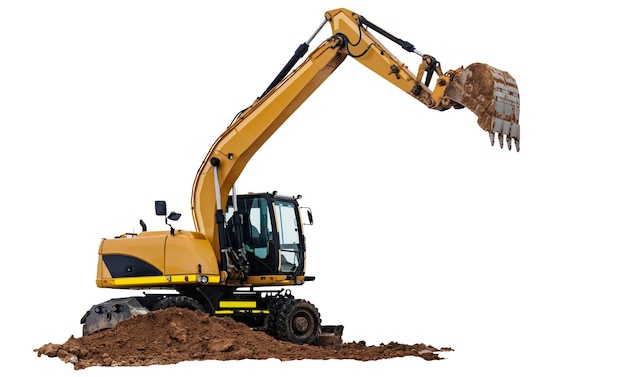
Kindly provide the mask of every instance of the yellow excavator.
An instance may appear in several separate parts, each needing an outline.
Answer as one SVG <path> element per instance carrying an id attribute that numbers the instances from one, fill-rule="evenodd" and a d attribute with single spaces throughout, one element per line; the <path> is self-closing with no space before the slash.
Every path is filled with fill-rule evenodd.
<path id="1" fill-rule="evenodd" d="M 520 135 L 519 116 L 519 95 L 516 82 L 508 73 L 482 63 L 443 72 L 439 62 L 432 56 L 421 53 L 410 43 L 396 37 L 362 16 L 345 8 L 325 12 L 325 19 L 308 41 L 302 44 L 266 90 L 238 115 L 214 143 L 200 166 L 194 182 L 191 201 L 195 230 L 176 230 L 170 223 L 179 219 L 180 213 L 168 212 L 165 201 L 155 201 L 156 214 L 164 217 L 169 230 L 149 231 L 142 220 L 140 233 L 126 233 L 100 242 L 96 281 L 97 287 L 143 291 L 141 295 L 113 299 L 92 306 L 81 319 L 84 336 L 112 327 L 124 320 L 153 311 L 174 307 L 201 310 L 215 316 L 229 316 L 257 330 L 264 331 L 278 339 L 301 344 L 340 345 L 343 326 L 323 326 L 318 308 L 307 300 L 294 297 L 289 288 L 313 281 L 314 277 L 306 274 L 306 241 L 302 226 L 313 222 L 311 210 L 298 205 L 299 196 L 286 196 L 273 192 L 240 194 L 236 193 L 236 182 L 246 165 L 259 149 L 304 101 L 350 56 L 430 109 L 440 110 L 467 108 L 477 115 L 479 126 L 489 134 L 492 146 L 497 138 L 502 149 L 506 139 L 509 151 L 513 143 L 519 152 Z M 375 33 L 420 56 L 421 62 L 415 74 L 411 72 L 375 37 Z M 306 57 L 311 42 L 327 22 L 334 32 Z"/>

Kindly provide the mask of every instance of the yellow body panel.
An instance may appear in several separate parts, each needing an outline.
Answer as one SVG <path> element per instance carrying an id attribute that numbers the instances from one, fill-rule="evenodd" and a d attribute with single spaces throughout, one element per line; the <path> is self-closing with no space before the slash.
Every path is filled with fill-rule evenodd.
<path id="1" fill-rule="evenodd" d="M 102 239 L 99 252 L 98 278 L 112 278 L 111 274 L 103 263 L 102 256 L 105 255 L 119 254 L 136 256 L 160 270 L 164 271 L 164 257 L 165 239 L 169 232 L 144 232 L 136 236 L 130 237 L 123 237 L 111 239 Z"/>
<path id="2" fill-rule="evenodd" d="M 293 285 L 300 284 L 304 283 L 304 276 L 297 276 L 295 281 L 291 279 L 286 275 L 264 275 L 262 276 L 248 276 L 246 280 L 246 285 L 251 286 L 262 286 L 285 285 Z"/>
<path id="3" fill-rule="evenodd" d="M 212 246 L 203 234 L 197 232 L 181 231 L 177 231 L 175 235 L 167 237 L 165 253 L 165 274 L 183 274 L 191 272 L 198 272 L 199 266 L 202 274 L 210 274 L 219 275 L 219 270 L 215 253 Z"/>
<path id="4" fill-rule="evenodd" d="M 98 282 L 100 287 L 121 288 L 163 287 L 169 284 L 179 285 L 188 284 L 197 284 L 197 280 L 200 275 L 188 274 L 190 275 L 168 275 L 153 277 L 142 277 L 120 278 L 110 278 L 100 279 Z M 208 275 L 208 284 L 220 284 L 220 275 Z"/>
<path id="5" fill-rule="evenodd" d="M 197 280 L 199 276 L 206 276 L 209 284 L 217 284 L 221 282 L 219 270 L 215 253 L 209 241 L 201 233 L 178 230 L 172 235 L 169 231 L 149 232 L 143 232 L 137 235 L 102 240 L 99 253 L 96 284 L 100 287 L 121 288 L 165 287 L 186 284 L 198 284 Z"/>
<path id="6" fill-rule="evenodd" d="M 256 308 L 256 301 L 220 301 L 219 304 L 220 308 L 230 309 L 235 308 L 241 308 L 252 309 Z"/>

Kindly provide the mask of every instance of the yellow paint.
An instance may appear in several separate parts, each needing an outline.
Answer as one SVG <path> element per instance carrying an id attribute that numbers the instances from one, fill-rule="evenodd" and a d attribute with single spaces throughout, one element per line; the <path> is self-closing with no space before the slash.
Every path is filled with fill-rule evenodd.
<path id="1" fill-rule="evenodd" d="M 256 308 L 256 301 L 220 301 L 220 308 L 242 308 L 251 309 Z"/>

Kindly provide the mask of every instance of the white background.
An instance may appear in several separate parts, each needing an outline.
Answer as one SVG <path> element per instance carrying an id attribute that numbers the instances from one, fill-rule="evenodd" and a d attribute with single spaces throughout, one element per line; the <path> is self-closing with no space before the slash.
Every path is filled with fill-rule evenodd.
<path id="1" fill-rule="evenodd" d="M 318 306 L 325 324 L 344 324 L 346 341 L 421 343 L 456 349 L 444 361 L 428 362 L 413 357 L 379 361 L 210 361 L 141 368 L 88 368 L 81 375 L 147 375 L 188 372 L 227 374 L 407 373 L 432 376 L 571 375 L 624 376 L 624 320 L 624 194 L 623 43 L 624 23 L 612 2 L 543 2 L 451 1 L 436 3 L 408 1 L 231 1 L 224 5 L 207 1 L 62 1 L 5 1 L 0 4 L 0 76 L 2 280 L 4 286 L 0 314 L 4 330 L 0 359 L 4 369 L 60 376 L 72 371 L 72 365 L 44 357 L 38 358 L 33 350 L 47 343 L 60 343 L 81 334 L 80 317 L 95 303 L 127 294 L 94 286 L 98 240 L 138 229 L 140 217 L 153 229 L 165 229 L 164 221 L 153 214 L 153 200 L 167 199 L 169 208 L 184 214 L 176 227 L 191 229 L 190 193 L 195 173 L 212 143 L 237 113 L 259 96 L 297 48 L 323 22 L 324 11 L 345 6 L 437 58 L 445 71 L 481 61 L 512 73 L 521 92 L 521 153 L 493 147 L 469 110 L 431 111 L 351 59 L 345 62 L 255 156 L 239 181 L 239 191 L 272 191 L 303 195 L 302 204 L 313 208 L 316 222 L 308 231 L 308 273 L 318 278 L 293 292 Z M 414 71 L 420 60 L 382 39 Z M 330 26 L 325 26 L 311 48 L 330 35 Z"/>

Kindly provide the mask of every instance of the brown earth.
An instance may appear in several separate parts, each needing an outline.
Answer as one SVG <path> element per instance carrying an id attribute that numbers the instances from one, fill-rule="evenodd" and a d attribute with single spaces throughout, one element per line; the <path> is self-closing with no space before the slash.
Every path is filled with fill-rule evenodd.
<path id="1" fill-rule="evenodd" d="M 282 361 L 309 359 L 348 359 L 364 361 L 410 356 L 418 357 L 428 360 L 440 360 L 439 352 L 452 351 L 452 348 L 437 348 L 423 344 L 406 345 L 393 342 L 376 346 L 368 346 L 364 341 L 344 343 L 339 349 L 309 345 L 300 345 L 275 339 L 263 332 L 252 330 L 247 326 L 230 318 L 210 316 L 203 312 L 177 308 L 172 308 L 153 312 L 123 321 L 113 328 L 77 338 L 72 336 L 63 344 L 49 343 L 33 350 L 40 356 L 56 357 L 65 362 L 74 364 L 74 369 L 79 370 L 94 366 L 141 366 L 175 364 L 183 361 L 202 360 L 278 359 Z"/>

